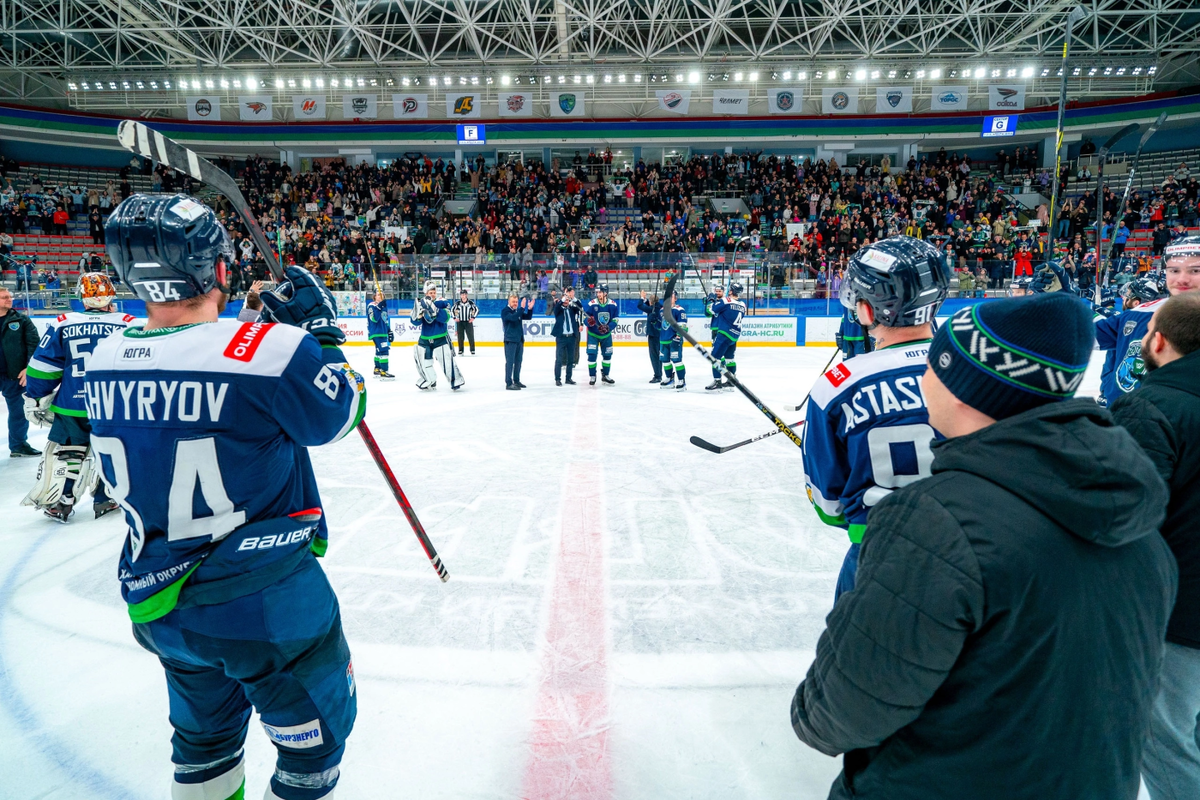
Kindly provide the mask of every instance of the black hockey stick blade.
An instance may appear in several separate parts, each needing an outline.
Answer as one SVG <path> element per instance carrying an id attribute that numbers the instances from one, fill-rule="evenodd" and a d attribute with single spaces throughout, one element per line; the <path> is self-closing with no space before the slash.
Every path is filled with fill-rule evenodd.
<path id="1" fill-rule="evenodd" d="M 772 436 L 781 432 L 778 428 L 773 430 L 734 444 L 726 446 L 718 446 L 697 436 L 692 436 L 689 440 L 691 444 L 717 454 L 721 454 Z M 795 428 L 805 423 L 801 420 L 788 426 L 790 428 Z"/>

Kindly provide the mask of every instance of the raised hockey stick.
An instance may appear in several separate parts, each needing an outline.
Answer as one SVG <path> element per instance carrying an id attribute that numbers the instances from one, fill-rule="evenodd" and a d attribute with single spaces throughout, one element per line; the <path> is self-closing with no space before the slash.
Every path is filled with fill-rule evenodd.
<path id="1" fill-rule="evenodd" d="M 204 183 L 223 194 L 235 208 L 267 263 L 273 279 L 279 283 L 285 278 L 277 256 L 257 222 L 238 186 L 231 176 L 191 150 L 136 121 L 124 120 L 118 126 L 118 139 L 121 145 L 131 152 L 158 161 L 164 165 Z M 408 520 L 440 579 L 444 582 L 448 580 L 448 573 L 366 424 L 365 419 L 356 426 L 359 434 Z"/>
<path id="2" fill-rule="evenodd" d="M 717 454 L 721 454 L 775 435 L 781 432 L 778 428 L 746 440 L 727 446 L 718 446 L 697 436 L 692 436 L 689 440 L 693 445 Z M 804 424 L 804 419 L 788 426 L 790 428 L 796 428 Z"/>
<path id="3" fill-rule="evenodd" d="M 728 381 L 751 402 L 786 436 L 798 447 L 803 448 L 802 440 L 798 434 L 743 384 L 705 348 L 676 321 L 673 314 L 667 314 L 665 317 L 673 330 L 685 340 L 711 364 L 718 369 L 724 379 Z M 678 276 L 673 274 L 664 291 L 664 298 L 673 295 Z"/>

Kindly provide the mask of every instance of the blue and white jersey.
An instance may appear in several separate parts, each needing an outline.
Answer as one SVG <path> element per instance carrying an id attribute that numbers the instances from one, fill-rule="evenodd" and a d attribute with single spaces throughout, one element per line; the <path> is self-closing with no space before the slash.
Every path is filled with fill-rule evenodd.
<path id="1" fill-rule="evenodd" d="M 368 337 L 373 340 L 378 339 L 387 339 L 390 331 L 390 320 L 386 305 L 386 301 L 382 303 L 372 302 L 367 305 Z"/>
<path id="2" fill-rule="evenodd" d="M 247 584 L 253 574 L 278 562 L 324 552 L 328 532 L 307 448 L 337 441 L 355 427 L 365 414 L 366 396 L 361 377 L 352 371 L 337 347 L 323 348 L 313 336 L 294 326 L 254 322 L 223 321 L 147 331 L 135 326 L 100 342 L 92 354 L 85 382 L 86 406 L 92 426 L 92 441 L 109 494 L 123 508 L 130 528 L 120 560 L 122 592 L 137 622 L 134 605 L 161 602 L 153 597 L 185 576 L 194 584 Z"/>
<path id="3" fill-rule="evenodd" d="M 1144 367 L 1141 356 L 1142 342 L 1152 315 L 1166 298 L 1160 298 L 1114 316 L 1098 320 L 1096 324 L 1096 335 L 1098 348 L 1107 351 L 1100 387 L 1103 404 L 1109 406 L 1122 396 L 1137 388 L 1144 373 Z"/>
<path id="4" fill-rule="evenodd" d="M 719 333 L 726 336 L 736 342 L 741 334 L 740 324 L 747 310 L 745 305 L 740 299 L 727 297 L 715 301 L 712 306 L 712 331 L 714 337 Z"/>
<path id="5" fill-rule="evenodd" d="M 597 299 L 591 299 L 585 307 L 585 321 L 589 335 L 602 338 L 611 336 L 613 325 L 618 317 L 619 311 L 618 305 L 609 298 L 603 304 Z"/>
<path id="6" fill-rule="evenodd" d="M 410 318 L 414 324 L 420 324 L 422 328 L 420 337 L 423 341 L 447 335 L 449 316 L 449 308 L 453 306 L 453 302 L 446 300 L 436 300 L 431 302 L 424 298 L 416 298 Z M 428 307 L 432 304 L 432 310 Z"/>
<path id="7" fill-rule="evenodd" d="M 682 343 L 682 336 L 676 333 L 667 320 L 667 315 L 664 311 L 661 316 L 660 342 Z M 677 305 L 673 307 L 673 316 L 675 320 L 685 331 L 688 330 L 686 311 L 683 306 Z"/>
<path id="8" fill-rule="evenodd" d="M 106 337 L 125 328 L 135 319 L 131 315 L 114 312 L 87 311 L 62 314 L 47 327 L 27 368 L 27 383 L 24 394 L 37 400 L 59 390 L 50 407 L 56 413 L 78 417 L 87 417 L 84 400 L 84 379 L 90 357 L 97 343 Z"/>
<path id="9" fill-rule="evenodd" d="M 852 364 L 841 362 L 818 379 L 809 398 L 804 435 L 804 467 L 807 492 L 820 518 L 828 524 L 848 529 L 852 542 L 861 542 L 869 510 L 892 491 L 930 475 L 933 456 L 930 445 L 936 434 L 930 424 L 920 384 L 926 365 L 930 342 L 926 340 L 893 346 L 855 357 Z"/>

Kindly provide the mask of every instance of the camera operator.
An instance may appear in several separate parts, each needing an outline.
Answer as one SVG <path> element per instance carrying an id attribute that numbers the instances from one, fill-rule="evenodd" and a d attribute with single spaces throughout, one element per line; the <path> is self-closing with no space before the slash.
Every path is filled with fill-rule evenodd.
<path id="1" fill-rule="evenodd" d="M 551 332 L 556 341 L 555 374 L 555 386 L 563 385 L 561 378 L 562 369 L 565 364 L 567 384 L 574 385 L 572 377 L 574 367 L 578 360 L 580 336 L 579 315 L 582 309 L 580 302 L 576 299 L 574 287 L 568 286 L 560 297 L 555 292 L 552 299 L 555 322 Z"/>

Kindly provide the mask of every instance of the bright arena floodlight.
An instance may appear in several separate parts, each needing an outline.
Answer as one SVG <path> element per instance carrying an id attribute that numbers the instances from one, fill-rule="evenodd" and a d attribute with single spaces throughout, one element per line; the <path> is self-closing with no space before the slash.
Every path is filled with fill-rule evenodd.
<path id="1" fill-rule="evenodd" d="M 800 80 L 807 80 L 807 72 L 803 70 L 797 73 L 797 78 Z"/>
<path id="2" fill-rule="evenodd" d="M 733 76 L 734 82 L 738 82 L 742 81 L 744 76 L 742 72 L 735 72 Z"/>
<path id="3" fill-rule="evenodd" d="M 978 79 L 985 77 L 986 73 L 986 67 L 980 67 L 975 70 L 974 75 L 975 78 Z"/>
<path id="4" fill-rule="evenodd" d="M 1033 77 L 1034 73 L 1034 68 L 1029 66 L 1026 67 L 1021 70 L 1021 77 L 1026 78 Z"/>
<path id="5" fill-rule="evenodd" d="M 855 72 L 854 76 L 856 80 L 865 80 L 867 76 L 866 70 L 860 69 Z"/>

